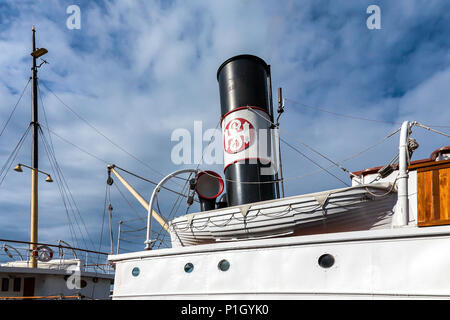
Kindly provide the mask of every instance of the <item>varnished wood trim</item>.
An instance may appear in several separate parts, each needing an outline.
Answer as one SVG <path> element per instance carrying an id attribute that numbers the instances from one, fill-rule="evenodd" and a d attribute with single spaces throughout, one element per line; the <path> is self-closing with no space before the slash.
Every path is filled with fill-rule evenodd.
<path id="1" fill-rule="evenodd" d="M 417 169 L 418 172 L 422 172 L 424 171 L 438 169 L 445 168 L 449 168 L 450 166 L 450 160 L 444 160 L 442 161 L 429 161 L 417 164 L 412 165 L 408 167 L 408 170 Z"/>

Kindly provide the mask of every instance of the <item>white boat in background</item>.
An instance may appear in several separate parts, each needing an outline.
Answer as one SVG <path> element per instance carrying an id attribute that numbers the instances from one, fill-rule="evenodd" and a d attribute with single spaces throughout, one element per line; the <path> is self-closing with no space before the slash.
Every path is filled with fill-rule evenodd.
<path id="1" fill-rule="evenodd" d="M 265 99 L 271 100 L 270 69 L 260 58 L 245 55 L 230 58 L 219 68 L 218 77 L 221 89 L 222 129 L 224 133 L 225 169 L 227 196 L 225 205 L 216 199 L 223 187 L 223 181 L 213 175 L 205 181 L 205 171 L 190 169 L 180 170 L 169 175 L 156 186 L 148 204 L 139 196 L 133 193 L 148 211 L 146 250 L 109 256 L 109 260 L 115 265 L 115 281 L 113 299 L 352 299 L 450 299 L 450 254 L 448 249 L 450 245 L 450 146 L 435 151 L 430 159 L 411 162 L 410 158 L 417 145 L 410 136 L 414 128 L 424 126 L 416 122 L 404 121 L 400 130 L 398 163 L 351 174 L 352 187 L 284 198 L 267 185 L 280 182 L 276 175 L 261 177 L 246 160 L 245 149 L 252 149 L 252 138 L 259 139 L 255 132 L 244 132 L 246 128 L 262 128 L 266 122 L 256 120 L 255 111 L 274 124 L 271 105 Z M 158 193 L 171 178 L 188 173 L 197 174 L 191 184 L 197 192 L 203 211 L 175 218 L 167 223 L 155 211 L 153 206 Z M 153 217 L 170 232 L 173 247 L 154 250 L 151 230 Z M 230 123 L 236 128 L 242 128 L 242 140 L 238 142 L 228 140 Z M 261 81 L 267 75 L 269 90 L 265 81 Z M 188 193 L 188 204 L 193 202 Z"/>
<path id="2" fill-rule="evenodd" d="M 111 288 L 114 278 L 113 269 L 106 264 L 100 264 L 99 261 L 104 261 L 105 257 L 104 253 L 96 252 L 68 247 L 62 243 L 58 245 L 40 244 L 38 248 L 39 253 L 45 252 L 51 254 L 51 259 L 41 257 L 34 268 L 30 267 L 29 243 L 22 243 L 18 241 L 11 241 L 0 239 L 2 243 L 2 251 L 10 257 L 11 261 L 0 263 L 0 300 L 77 300 L 86 299 L 90 300 L 103 299 L 110 299 Z M 57 248 L 58 255 L 53 256 L 53 251 L 50 247 Z"/>

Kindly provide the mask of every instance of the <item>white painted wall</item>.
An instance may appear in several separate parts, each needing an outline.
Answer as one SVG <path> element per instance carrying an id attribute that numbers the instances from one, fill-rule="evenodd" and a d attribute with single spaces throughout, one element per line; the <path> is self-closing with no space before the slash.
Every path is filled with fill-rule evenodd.
<path id="1" fill-rule="evenodd" d="M 93 280 L 93 277 L 88 277 L 82 276 L 81 279 L 85 280 L 87 284 L 85 288 L 79 289 L 69 289 L 64 274 L 22 274 L 14 272 L 0 272 L 0 278 L 10 278 L 9 285 L 9 290 L 5 292 L 0 291 L 0 297 L 18 297 L 23 296 L 24 284 L 24 277 L 35 277 L 35 285 L 34 296 L 53 296 L 57 295 L 70 296 L 76 295 L 80 293 L 88 298 L 101 299 L 109 299 L 111 280 L 98 277 L 96 284 Z M 21 288 L 20 292 L 13 292 L 13 277 L 21 277 Z"/>

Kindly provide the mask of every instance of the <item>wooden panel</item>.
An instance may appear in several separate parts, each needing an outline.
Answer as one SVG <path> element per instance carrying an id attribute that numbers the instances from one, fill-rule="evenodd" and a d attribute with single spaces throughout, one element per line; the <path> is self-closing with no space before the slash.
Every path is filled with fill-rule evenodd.
<path id="1" fill-rule="evenodd" d="M 450 220 L 450 199 L 449 195 L 450 185 L 450 168 L 448 168 L 440 171 L 440 181 L 439 179 L 440 187 L 440 214 L 442 218 L 446 220 Z"/>
<path id="2" fill-rule="evenodd" d="M 418 170 L 417 179 L 417 197 L 418 219 L 418 226 L 432 226 L 437 225 L 450 224 L 450 198 L 449 194 L 450 186 L 450 168 L 448 164 L 437 164 L 439 165 L 430 166 L 426 168 L 422 168 Z"/>

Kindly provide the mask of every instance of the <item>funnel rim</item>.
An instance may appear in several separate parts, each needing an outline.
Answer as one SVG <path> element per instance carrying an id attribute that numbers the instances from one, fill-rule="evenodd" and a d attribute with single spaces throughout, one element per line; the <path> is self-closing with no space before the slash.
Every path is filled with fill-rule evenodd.
<path id="1" fill-rule="evenodd" d="M 245 59 L 254 60 L 259 62 L 263 65 L 267 72 L 269 68 L 269 65 L 261 58 L 257 56 L 249 54 L 240 54 L 242 55 L 237 55 L 230 58 L 223 62 L 218 69 L 217 74 L 217 80 L 219 80 L 219 75 L 224 66 L 233 61 L 241 59 Z"/>

